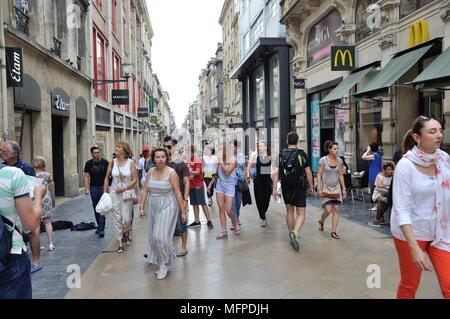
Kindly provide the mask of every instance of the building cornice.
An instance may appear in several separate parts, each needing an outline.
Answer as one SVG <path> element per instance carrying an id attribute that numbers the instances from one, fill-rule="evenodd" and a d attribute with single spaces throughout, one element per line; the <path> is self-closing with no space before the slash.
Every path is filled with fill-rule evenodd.
<path id="1" fill-rule="evenodd" d="M 17 31 L 12 26 L 8 24 L 6 30 L 9 34 L 18 40 L 21 41 L 36 52 L 44 56 L 52 61 L 59 66 L 63 68 L 68 70 L 72 75 L 77 76 L 84 80 L 90 84 L 92 83 L 92 80 L 87 76 L 82 73 L 75 68 L 64 63 L 62 59 L 50 53 L 49 50 L 44 47 L 38 43 L 34 41 Z"/>
<path id="2" fill-rule="evenodd" d="M 225 0 L 224 5 L 223 5 L 219 19 L 219 21 L 218 21 L 220 25 L 222 25 L 224 17 L 225 17 L 225 13 L 227 12 L 228 7 L 233 0 Z"/>

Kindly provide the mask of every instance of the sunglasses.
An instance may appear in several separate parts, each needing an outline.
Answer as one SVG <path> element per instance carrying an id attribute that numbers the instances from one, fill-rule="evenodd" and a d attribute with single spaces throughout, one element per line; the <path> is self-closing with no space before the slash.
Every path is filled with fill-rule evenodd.
<path id="1" fill-rule="evenodd" d="M 170 145 L 163 145 L 163 147 L 168 149 L 171 150 L 172 148 L 172 146 Z"/>

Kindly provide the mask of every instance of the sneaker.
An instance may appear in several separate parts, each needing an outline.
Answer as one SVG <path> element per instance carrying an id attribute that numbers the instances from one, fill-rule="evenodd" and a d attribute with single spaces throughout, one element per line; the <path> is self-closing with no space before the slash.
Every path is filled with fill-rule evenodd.
<path id="1" fill-rule="evenodd" d="M 187 226 L 189 227 L 200 227 L 201 225 L 201 223 L 199 222 L 194 222 L 196 221 L 192 222 L 192 223 Z"/>
<path id="2" fill-rule="evenodd" d="M 373 220 L 375 221 L 371 221 L 367 224 L 370 226 L 377 227 L 381 227 L 381 225 L 379 221 Z"/>
<path id="3" fill-rule="evenodd" d="M 97 228 L 95 232 L 96 235 L 100 234 L 99 233 L 99 229 Z"/>
<path id="4" fill-rule="evenodd" d="M 48 250 L 50 251 L 54 251 L 55 248 L 53 244 L 50 244 Z"/>
<path id="5" fill-rule="evenodd" d="M 297 240 L 298 234 L 297 236 L 294 232 L 290 232 L 289 234 L 290 240 L 290 244 L 293 248 L 294 250 L 298 251 L 299 249 L 299 244 Z"/>
<path id="6" fill-rule="evenodd" d="M 161 265 L 159 270 L 156 273 L 158 281 L 159 280 L 161 280 L 165 278 L 166 277 L 169 270 L 169 268 L 165 265 Z"/>
<path id="7" fill-rule="evenodd" d="M 42 269 L 43 269 L 43 268 L 42 264 L 38 263 L 40 264 L 31 264 L 31 268 L 30 273 L 33 273 L 38 271 Z"/>
<path id="8" fill-rule="evenodd" d="M 105 235 L 104 231 L 99 231 L 98 236 L 99 234 L 99 238 L 103 238 Z"/>
<path id="9" fill-rule="evenodd" d="M 211 221 L 208 221 L 207 224 L 208 229 L 213 229 L 214 227 Z"/>

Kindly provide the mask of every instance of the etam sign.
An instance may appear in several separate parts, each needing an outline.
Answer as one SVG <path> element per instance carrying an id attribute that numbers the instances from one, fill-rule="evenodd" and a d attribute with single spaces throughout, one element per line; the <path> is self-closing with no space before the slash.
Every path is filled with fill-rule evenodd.
<path id="1" fill-rule="evenodd" d="M 18 48 L 6 47 L 6 59 L 7 81 L 7 87 L 23 87 L 23 59 L 22 48 Z"/>

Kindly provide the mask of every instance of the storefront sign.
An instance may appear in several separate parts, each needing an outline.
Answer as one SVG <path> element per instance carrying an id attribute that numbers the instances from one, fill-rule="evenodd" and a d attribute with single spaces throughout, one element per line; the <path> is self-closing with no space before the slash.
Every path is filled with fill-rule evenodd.
<path id="1" fill-rule="evenodd" d="M 123 128 L 124 122 L 124 116 L 122 114 L 114 113 L 114 123 L 115 125 L 122 126 Z"/>
<path id="2" fill-rule="evenodd" d="M 320 107 L 319 100 L 313 100 L 310 105 L 311 113 L 310 111 L 311 117 L 311 148 L 312 152 L 311 161 L 311 167 L 313 172 L 318 172 L 318 165 L 320 158 L 321 153 L 320 152 L 320 147 L 321 149 L 320 142 Z"/>
<path id="3" fill-rule="evenodd" d="M 5 51 L 6 57 L 6 63 L 7 83 L 7 87 L 23 87 L 23 61 L 22 48 L 17 48 L 7 47 Z"/>
<path id="4" fill-rule="evenodd" d="M 112 90 L 112 104 L 115 105 L 128 105 L 129 103 L 129 90 Z"/>
<path id="5" fill-rule="evenodd" d="M 300 79 L 294 78 L 294 88 L 297 89 L 305 89 L 305 79 Z"/>
<path id="6" fill-rule="evenodd" d="M 410 48 L 418 45 L 428 41 L 429 39 L 428 25 L 426 21 L 425 20 L 421 20 L 412 24 L 410 27 L 408 42 Z"/>
<path id="7" fill-rule="evenodd" d="M 138 117 L 148 117 L 149 113 L 149 112 L 148 108 L 144 107 L 142 108 L 138 108 Z"/>
<path id="8" fill-rule="evenodd" d="M 307 54 L 307 61 L 308 66 L 314 65 L 318 62 L 323 60 L 330 56 L 332 46 L 341 44 L 337 38 L 335 32 L 342 24 L 342 19 L 340 14 L 337 10 L 333 10 L 333 11 L 311 29 L 308 39 Z"/>
<path id="9" fill-rule="evenodd" d="M 60 88 L 56 88 L 51 91 L 52 115 L 53 114 L 68 117 L 70 114 L 70 99 L 69 95 L 62 89 Z"/>
<path id="10" fill-rule="evenodd" d="M 355 46 L 332 46 L 331 49 L 331 71 L 352 71 L 355 67 Z"/>

